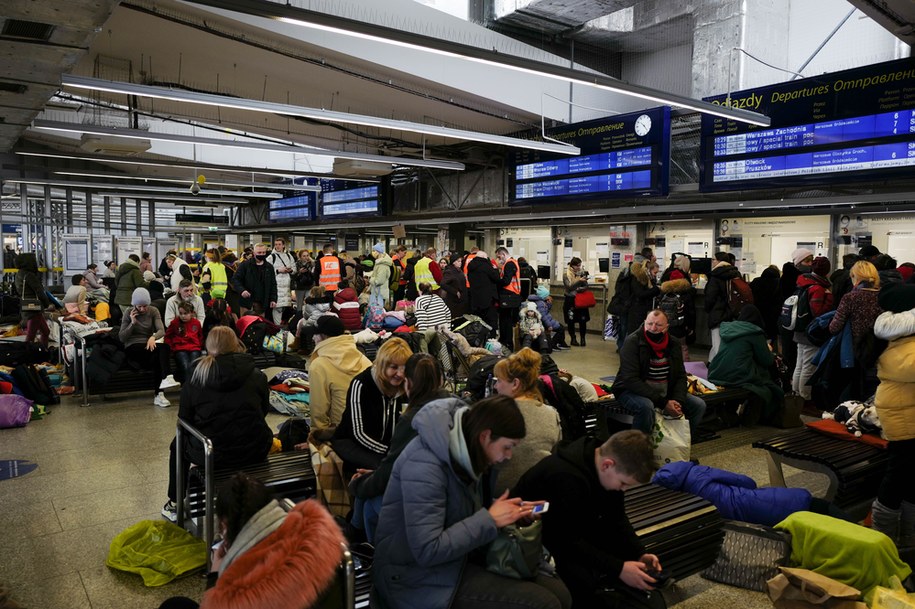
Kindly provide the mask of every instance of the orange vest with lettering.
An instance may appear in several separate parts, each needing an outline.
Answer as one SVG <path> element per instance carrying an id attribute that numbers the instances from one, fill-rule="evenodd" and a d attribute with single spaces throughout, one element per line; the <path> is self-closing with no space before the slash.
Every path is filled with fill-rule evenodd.
<path id="1" fill-rule="evenodd" d="M 337 285 L 341 279 L 339 259 L 335 256 L 329 255 L 321 258 L 320 262 L 321 268 L 321 272 L 319 278 L 319 284 L 325 288 L 325 292 L 333 292 L 337 290 Z"/>
<path id="2" fill-rule="evenodd" d="M 510 262 L 515 265 L 515 274 L 511 281 L 505 288 L 506 290 L 514 293 L 520 295 L 521 291 L 520 280 L 520 268 L 517 262 L 514 258 L 508 258 L 503 266 L 503 272 L 505 266 Z M 504 279 L 504 271 L 502 275 Z"/>

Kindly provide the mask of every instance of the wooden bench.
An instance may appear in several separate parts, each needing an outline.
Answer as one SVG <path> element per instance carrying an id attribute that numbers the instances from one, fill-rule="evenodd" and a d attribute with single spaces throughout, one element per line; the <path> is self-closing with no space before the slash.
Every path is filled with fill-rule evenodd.
<path id="1" fill-rule="evenodd" d="M 311 461 L 310 451 L 296 451 L 270 454 L 264 462 L 239 468 L 224 470 L 217 469 L 213 461 L 213 442 L 188 423 L 179 417 L 176 432 L 176 460 L 175 467 L 177 522 L 198 536 L 202 535 L 208 547 L 212 546 L 215 534 L 214 526 L 216 489 L 218 485 L 240 471 L 263 483 L 277 499 L 289 499 L 296 502 L 317 496 L 317 483 Z M 188 433 L 203 444 L 205 460 L 202 477 L 199 470 L 187 482 L 183 446 Z"/>
<path id="2" fill-rule="evenodd" d="M 754 442 L 752 446 L 766 451 L 771 486 L 786 487 L 782 466 L 787 465 L 800 469 L 825 474 L 829 479 L 829 485 L 824 498 L 833 502 L 855 516 L 866 512 L 870 502 L 875 496 L 887 467 L 888 457 L 885 450 L 860 442 L 840 439 L 804 427 L 786 431 L 766 439 Z"/>
<path id="3" fill-rule="evenodd" d="M 658 556 L 663 567 L 671 572 L 673 579 L 680 580 L 699 572 L 712 565 L 717 558 L 724 538 L 723 521 L 715 506 L 699 496 L 672 490 L 653 484 L 646 484 L 626 490 L 625 497 L 626 512 L 636 534 L 649 552 Z"/>

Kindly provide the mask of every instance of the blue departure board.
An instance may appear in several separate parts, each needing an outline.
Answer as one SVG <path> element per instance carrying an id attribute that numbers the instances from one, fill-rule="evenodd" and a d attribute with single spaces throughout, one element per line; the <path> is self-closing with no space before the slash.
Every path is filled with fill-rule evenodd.
<path id="1" fill-rule="evenodd" d="M 911 175 L 915 162 L 915 61 L 906 59 L 735 93 L 730 96 L 730 105 L 768 114 L 772 122 L 770 127 L 755 127 L 703 114 L 700 150 L 700 190 L 709 191 L 805 185 L 861 180 L 880 180 Z M 728 104 L 727 95 L 706 99 L 713 103 Z"/>
<path id="2" fill-rule="evenodd" d="M 268 207 L 268 220 L 275 222 L 281 222 L 299 220 L 310 221 L 314 219 L 315 207 L 317 198 L 315 192 L 308 192 L 301 195 L 280 199 L 276 199 L 269 202 Z"/>
<path id="3" fill-rule="evenodd" d="M 582 150 L 579 156 L 571 157 L 527 150 L 515 151 L 509 161 L 513 166 L 510 176 L 511 203 L 518 204 L 656 195 L 667 195 L 669 178 L 670 114 L 669 107 L 658 107 L 650 110 L 564 126 L 546 131 L 549 137 L 575 145 Z"/>
<path id="4" fill-rule="evenodd" d="M 332 217 L 342 217 L 368 215 L 376 215 L 381 213 L 382 187 L 378 184 L 367 185 L 363 182 L 357 182 L 342 180 L 321 180 L 322 193 L 321 216 L 325 218 Z"/>

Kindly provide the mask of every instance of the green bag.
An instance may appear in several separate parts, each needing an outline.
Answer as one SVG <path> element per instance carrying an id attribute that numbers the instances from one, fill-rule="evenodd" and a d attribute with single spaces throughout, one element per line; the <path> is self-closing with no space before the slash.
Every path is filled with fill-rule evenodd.
<path id="1" fill-rule="evenodd" d="M 119 570 L 139 574 L 143 579 L 144 585 L 148 587 L 161 586 L 184 574 L 205 566 L 207 558 L 205 541 L 196 538 L 176 525 L 165 521 L 144 520 L 127 528 L 116 536 L 111 542 L 106 563 L 109 567 Z"/>
<path id="2" fill-rule="evenodd" d="M 538 520 L 531 525 L 524 527 L 510 525 L 499 529 L 498 536 L 489 546 L 486 557 L 486 566 L 487 570 L 496 574 L 517 579 L 533 579 L 537 574 L 539 565 L 542 555 L 542 522 Z"/>

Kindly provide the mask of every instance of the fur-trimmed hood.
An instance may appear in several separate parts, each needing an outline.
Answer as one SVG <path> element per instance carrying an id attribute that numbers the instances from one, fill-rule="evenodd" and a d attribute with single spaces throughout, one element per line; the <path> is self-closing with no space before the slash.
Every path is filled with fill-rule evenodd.
<path id="1" fill-rule="evenodd" d="M 673 279 L 664 282 L 660 285 L 660 289 L 663 294 L 670 293 L 684 293 L 689 291 L 693 287 L 690 281 L 686 279 Z"/>
<path id="2" fill-rule="evenodd" d="M 312 606 L 336 576 L 336 571 L 342 557 L 344 537 L 330 513 L 315 500 L 308 500 L 296 505 L 283 521 L 279 528 L 236 559 L 219 578 L 214 588 L 207 591 L 201 604 L 201 609 L 257 609 L 263 607 L 274 609 L 299 609 Z"/>

